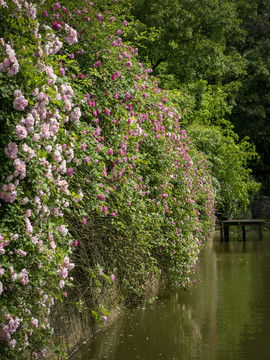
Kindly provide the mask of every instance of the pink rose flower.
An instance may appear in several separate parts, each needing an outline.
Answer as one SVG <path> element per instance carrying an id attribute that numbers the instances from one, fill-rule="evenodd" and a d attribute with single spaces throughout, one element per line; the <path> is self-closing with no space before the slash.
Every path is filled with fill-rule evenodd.
<path id="1" fill-rule="evenodd" d="M 60 70 L 60 75 L 63 76 L 65 75 L 65 71 L 64 68 L 61 67 Z"/>
<path id="2" fill-rule="evenodd" d="M 67 171 L 67 175 L 71 177 L 73 176 L 74 172 L 73 168 L 71 166 Z"/>

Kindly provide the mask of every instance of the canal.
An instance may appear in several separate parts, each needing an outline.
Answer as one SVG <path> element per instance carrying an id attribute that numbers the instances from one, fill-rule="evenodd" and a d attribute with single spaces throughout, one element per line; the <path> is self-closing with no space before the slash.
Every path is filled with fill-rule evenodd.
<path id="1" fill-rule="evenodd" d="M 248 233 L 246 242 L 238 242 L 236 235 L 230 237 L 230 243 L 220 243 L 218 235 L 208 242 L 200 254 L 195 277 L 196 283 L 189 291 L 167 291 L 161 288 L 157 300 L 151 303 L 138 304 L 133 308 L 125 310 L 122 315 L 88 342 L 71 359 L 94 360 L 108 359 L 113 360 L 188 360 L 192 359 L 219 360 L 252 360 L 256 359 L 265 360 L 270 360 L 270 233 L 265 233 L 262 242 L 257 241 L 257 233 Z"/>

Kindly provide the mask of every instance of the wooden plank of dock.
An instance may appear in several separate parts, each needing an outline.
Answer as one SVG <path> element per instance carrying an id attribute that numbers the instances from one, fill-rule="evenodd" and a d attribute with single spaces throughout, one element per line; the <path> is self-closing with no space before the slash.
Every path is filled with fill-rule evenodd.
<path id="1" fill-rule="evenodd" d="M 221 221 L 221 225 L 220 236 L 221 241 L 226 240 L 224 241 L 229 241 L 229 227 L 232 226 L 238 226 L 238 240 L 241 241 L 241 240 L 245 241 L 246 237 L 246 231 L 245 226 L 248 225 L 256 225 L 258 228 L 259 241 L 263 239 L 263 235 L 262 226 L 265 222 L 264 220 L 260 219 L 254 219 L 244 220 L 240 219 L 242 220 L 227 220 Z"/>

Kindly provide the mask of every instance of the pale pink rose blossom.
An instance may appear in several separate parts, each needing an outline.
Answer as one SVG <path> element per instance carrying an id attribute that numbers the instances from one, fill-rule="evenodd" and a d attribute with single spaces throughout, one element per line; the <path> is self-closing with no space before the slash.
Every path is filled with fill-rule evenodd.
<path id="1" fill-rule="evenodd" d="M 22 111 L 27 107 L 28 103 L 28 101 L 23 97 L 25 96 L 21 95 L 18 98 L 17 96 L 13 102 L 13 106 L 15 110 Z"/>
<path id="2" fill-rule="evenodd" d="M 18 138 L 20 140 L 25 139 L 23 138 L 27 137 L 28 134 L 26 128 L 23 126 L 18 124 L 15 128 L 15 131 Z"/>
<path id="3" fill-rule="evenodd" d="M 68 232 L 68 229 L 64 226 L 66 225 L 61 225 L 57 227 L 58 231 L 64 236 L 66 236 Z"/>
<path id="4" fill-rule="evenodd" d="M 11 142 L 9 143 L 7 148 L 5 148 L 5 153 L 8 158 L 15 159 L 17 157 L 18 147 L 16 143 L 13 143 Z"/>
<path id="5" fill-rule="evenodd" d="M 33 327 L 37 327 L 38 325 L 38 319 L 32 317 L 31 320 L 31 324 Z"/>
<path id="6" fill-rule="evenodd" d="M 81 115 L 81 112 L 79 107 L 75 107 L 77 108 L 74 108 L 70 115 L 70 120 L 75 123 L 76 122 L 80 119 Z"/>
<path id="7" fill-rule="evenodd" d="M 65 29 L 67 36 L 66 34 L 65 40 L 67 41 L 68 45 L 71 45 L 77 42 L 78 41 L 77 34 L 76 30 L 75 30 L 71 27 L 69 25 L 65 24 Z"/>
<path id="8" fill-rule="evenodd" d="M 54 152 L 54 161 L 56 162 L 60 162 L 62 160 L 60 152 L 57 150 L 55 151 Z"/>
<path id="9" fill-rule="evenodd" d="M 27 254 L 27 252 L 22 250 L 23 249 L 15 249 L 15 252 L 16 254 L 22 256 L 20 257 L 25 257 Z"/>
<path id="10" fill-rule="evenodd" d="M 65 281 L 64 280 L 60 280 L 59 284 L 59 288 L 62 289 L 65 285 Z"/>

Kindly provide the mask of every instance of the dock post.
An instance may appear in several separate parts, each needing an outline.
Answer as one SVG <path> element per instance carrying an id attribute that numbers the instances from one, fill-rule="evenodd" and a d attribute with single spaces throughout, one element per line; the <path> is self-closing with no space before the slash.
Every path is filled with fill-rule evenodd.
<path id="1" fill-rule="evenodd" d="M 220 224 L 220 241 L 223 242 L 224 238 L 224 226 L 222 222 Z"/>
<path id="2" fill-rule="evenodd" d="M 225 241 L 227 241 L 228 243 L 229 239 L 229 225 L 225 224 L 227 225 L 224 224 L 224 233 Z"/>
<path id="3" fill-rule="evenodd" d="M 246 234 L 245 225 L 242 225 L 242 229 L 243 241 L 247 240 L 246 239 Z"/>
<path id="4" fill-rule="evenodd" d="M 262 226 L 260 223 L 258 226 L 259 240 L 261 241 L 263 239 L 263 235 Z"/>
<path id="5" fill-rule="evenodd" d="M 242 241 L 241 232 L 241 226 L 239 222 L 238 225 L 238 240 L 241 241 Z"/>

